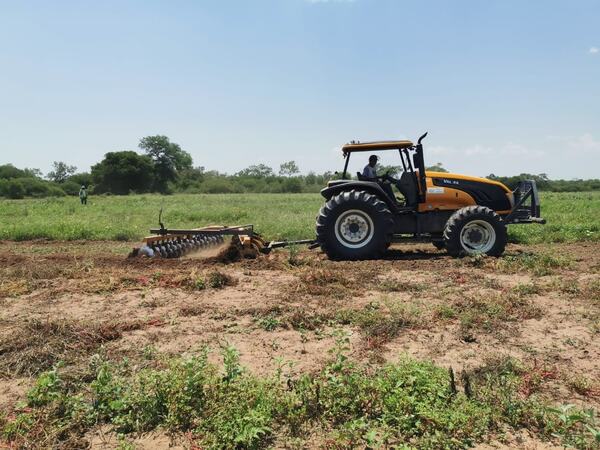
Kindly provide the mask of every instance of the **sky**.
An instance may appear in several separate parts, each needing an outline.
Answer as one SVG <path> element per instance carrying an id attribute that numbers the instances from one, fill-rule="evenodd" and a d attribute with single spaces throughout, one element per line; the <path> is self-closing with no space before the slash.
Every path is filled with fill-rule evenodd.
<path id="1" fill-rule="evenodd" d="M 416 139 L 426 130 L 425 157 L 427 165 L 440 162 L 452 172 L 483 176 L 490 174 L 546 173 L 553 178 L 600 178 L 600 0 L 457 0 L 453 1 L 363 0 L 313 0 L 31 1 L 0 1 L 0 162 L 49 171 L 53 161 L 64 161 L 86 171 L 110 151 L 135 150 L 141 136 L 164 134 L 192 155 L 195 166 L 232 173 L 252 164 L 265 163 L 277 169 L 283 161 L 295 160 L 303 173 L 342 169 L 340 146 L 352 140 Z M 383 164 L 397 164 L 395 153 L 382 154 Z M 357 170 L 367 163 L 357 154 L 350 167 Z"/>

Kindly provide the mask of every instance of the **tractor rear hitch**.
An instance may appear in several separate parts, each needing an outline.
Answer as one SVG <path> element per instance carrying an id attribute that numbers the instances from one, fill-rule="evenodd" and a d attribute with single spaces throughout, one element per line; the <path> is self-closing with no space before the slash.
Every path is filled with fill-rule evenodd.
<path id="1" fill-rule="evenodd" d="M 511 212 L 503 219 L 507 223 L 512 223 L 516 224 L 521 223 L 532 223 L 545 224 L 546 220 L 540 216 L 540 203 L 539 196 L 536 184 L 534 180 L 522 180 L 513 192 L 515 202 Z"/>

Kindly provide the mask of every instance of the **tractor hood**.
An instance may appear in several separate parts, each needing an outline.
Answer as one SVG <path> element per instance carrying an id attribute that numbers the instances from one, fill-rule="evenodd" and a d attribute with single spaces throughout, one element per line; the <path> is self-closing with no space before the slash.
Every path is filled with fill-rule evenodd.
<path id="1" fill-rule="evenodd" d="M 466 175 L 450 173 L 442 172 L 426 171 L 426 177 L 431 178 L 438 178 L 450 180 L 463 181 L 469 181 L 494 185 L 501 187 L 505 192 L 510 193 L 510 189 L 500 182 L 488 179 L 489 178 L 475 177 Z"/>

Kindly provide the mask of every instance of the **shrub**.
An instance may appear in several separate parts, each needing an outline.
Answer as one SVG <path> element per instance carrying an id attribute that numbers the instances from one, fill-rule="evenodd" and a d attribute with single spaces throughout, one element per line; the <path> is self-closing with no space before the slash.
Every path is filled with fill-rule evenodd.
<path id="1" fill-rule="evenodd" d="M 213 177 L 205 180 L 200 186 L 200 192 L 205 193 L 231 193 L 236 192 L 232 183 L 228 179 L 224 178 L 219 178 Z"/>
<path id="2" fill-rule="evenodd" d="M 13 199 L 21 199 L 25 197 L 35 197 L 39 198 L 64 196 L 65 192 L 60 187 L 53 183 L 42 180 L 38 178 L 28 177 L 22 178 L 14 178 L 6 180 L 0 180 L 0 196 L 2 196 Z"/>
<path id="3" fill-rule="evenodd" d="M 82 185 L 70 179 L 61 184 L 61 186 L 62 190 L 68 195 L 78 195 L 81 186 Z"/>
<path id="4" fill-rule="evenodd" d="M 25 187 L 23 183 L 20 179 L 12 179 L 10 180 L 0 180 L 0 194 L 5 197 L 12 199 L 21 199 L 25 197 L 26 192 Z"/>

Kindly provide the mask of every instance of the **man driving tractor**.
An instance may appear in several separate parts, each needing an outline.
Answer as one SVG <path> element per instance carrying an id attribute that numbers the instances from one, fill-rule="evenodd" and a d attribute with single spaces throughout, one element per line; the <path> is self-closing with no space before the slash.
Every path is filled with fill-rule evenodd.
<path id="1" fill-rule="evenodd" d="M 396 200 L 391 184 L 388 176 L 378 176 L 375 168 L 379 159 L 378 155 L 370 155 L 368 164 L 364 167 L 362 175 L 365 179 L 365 180 L 378 182 L 381 186 L 386 194 L 393 200 Z"/>

